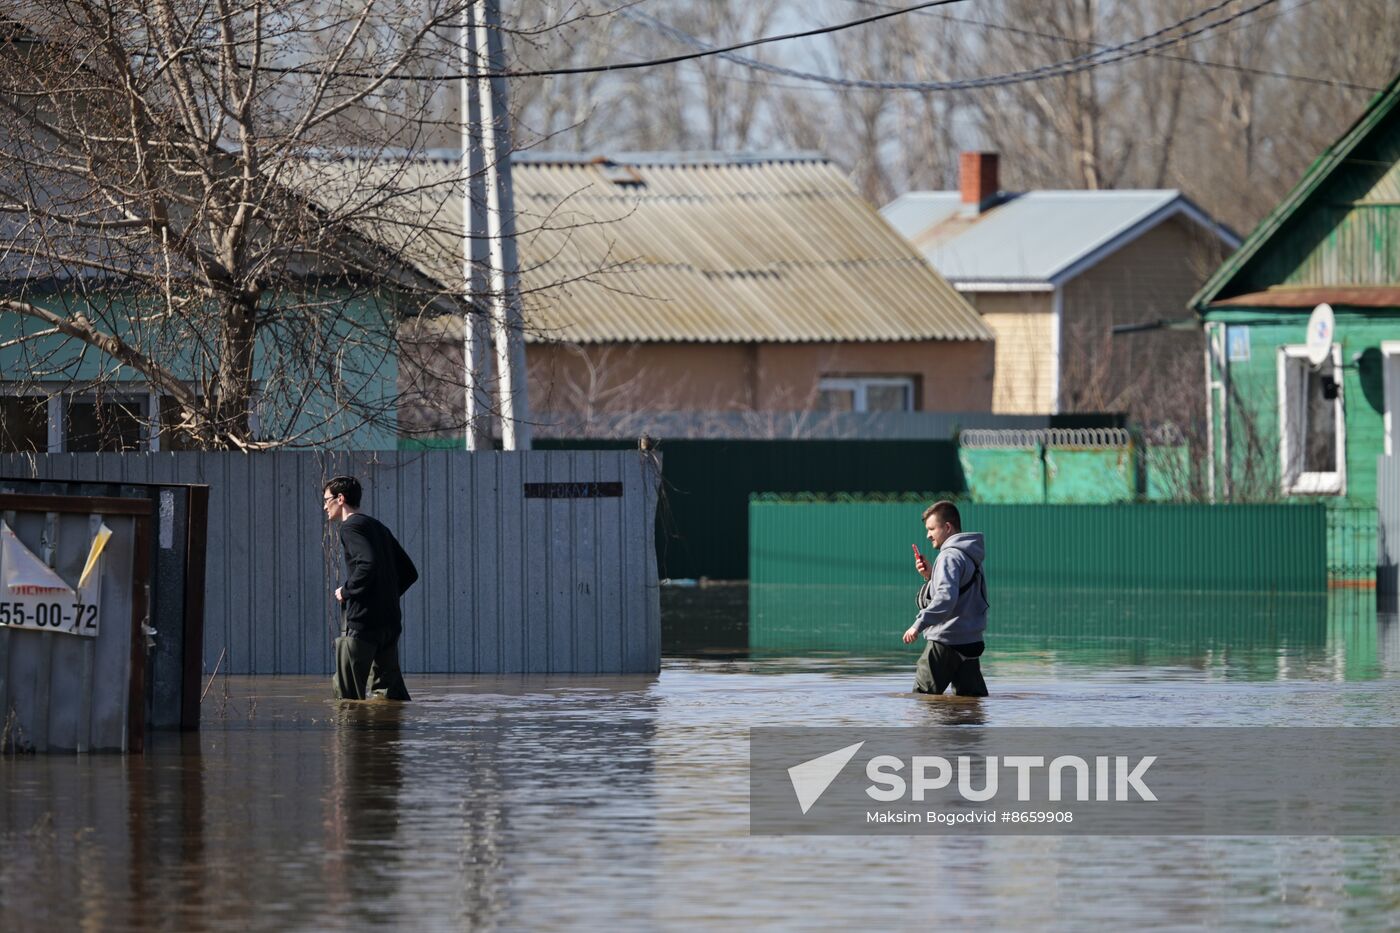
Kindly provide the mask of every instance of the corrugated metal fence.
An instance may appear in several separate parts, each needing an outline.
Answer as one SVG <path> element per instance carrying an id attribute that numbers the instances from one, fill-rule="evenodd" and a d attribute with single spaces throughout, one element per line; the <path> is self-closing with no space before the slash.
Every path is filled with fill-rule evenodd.
<path id="1" fill-rule="evenodd" d="M 355 474 L 365 487 L 364 510 L 389 525 L 420 568 L 421 581 L 405 595 L 401 663 L 409 672 L 655 672 L 660 664 L 660 617 L 653 532 L 659 474 L 658 460 L 639 451 L 518 451 L 514 452 L 329 452 L 0 455 L 0 476 L 144 483 L 197 483 L 211 486 L 204 660 L 208 672 L 226 650 L 222 669 L 231 673 L 328 674 L 339 621 L 332 594 L 342 574 L 338 537 L 321 514 L 321 485 L 334 474 Z"/>
<path id="2" fill-rule="evenodd" d="M 987 505 L 959 503 L 964 527 L 986 535 L 989 570 L 1002 585 L 1252 592 L 1319 592 L 1327 589 L 1327 519 L 1323 505 L 1198 505 L 1174 504 L 1068 505 Z M 755 499 L 751 504 L 751 583 L 907 583 L 914 542 L 927 554 L 920 515 L 926 501 L 812 502 Z"/>
<path id="3" fill-rule="evenodd" d="M 1015 591 L 1061 601 L 1086 592 L 1143 592 L 1159 602 L 1183 593 L 1234 594 L 1326 594 L 1328 585 L 1327 511 L 1323 505 L 1219 505 L 1133 504 L 1094 506 L 960 504 L 964 528 L 986 535 L 986 568 L 994 614 L 1028 611 L 1024 595 L 1007 602 L 1007 594 Z M 750 506 L 750 643 L 754 646 L 789 645 L 797 631 L 850 633 L 913 617 L 915 585 L 910 544 L 917 543 L 925 556 L 933 556 L 919 519 L 925 501 L 841 502 L 754 499 Z"/>

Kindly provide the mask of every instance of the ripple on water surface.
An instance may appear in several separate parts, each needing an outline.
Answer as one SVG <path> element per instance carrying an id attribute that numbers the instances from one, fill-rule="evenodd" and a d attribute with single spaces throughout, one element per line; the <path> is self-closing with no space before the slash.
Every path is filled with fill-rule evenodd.
<path id="1" fill-rule="evenodd" d="M 338 704 L 325 698 L 325 678 L 228 678 L 211 690 L 199 736 L 158 736 L 146 756 L 0 760 L 0 902 L 7 929 L 259 929 L 674 928 L 754 926 L 846 929 L 947 920 L 992 926 L 1369 926 L 1400 908 L 1400 842 L 1389 838 L 869 837 L 757 837 L 748 835 L 747 729 L 755 726 L 1400 725 L 1400 681 L 1384 619 L 1375 632 L 1331 631 L 1310 640 L 1134 649 L 1109 637 L 993 639 L 985 665 L 994 696 L 979 700 L 910 695 L 914 649 L 876 656 L 806 655 L 670 659 L 657 677 L 410 677 L 415 703 Z"/>

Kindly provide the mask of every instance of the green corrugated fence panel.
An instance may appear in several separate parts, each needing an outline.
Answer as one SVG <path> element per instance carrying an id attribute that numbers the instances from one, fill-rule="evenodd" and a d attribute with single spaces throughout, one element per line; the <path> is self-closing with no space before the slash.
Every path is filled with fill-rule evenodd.
<path id="1" fill-rule="evenodd" d="M 960 503 L 965 528 L 986 534 L 989 579 L 1015 586 L 1136 588 L 1256 592 L 1312 592 L 1326 587 L 1327 517 L 1322 505 L 1203 505 L 1181 504 L 1048 505 L 991 505 Z M 926 550 L 920 517 L 924 502 L 802 502 L 753 500 L 750 504 L 750 578 L 752 583 L 794 584 L 819 583 L 908 586 L 913 542 Z"/>
<path id="2" fill-rule="evenodd" d="M 1220 594 L 1325 594 L 1328 577 L 1328 518 L 1323 505 L 1226 505 L 1122 504 L 1100 506 L 960 504 L 965 528 L 987 536 L 986 569 L 994 612 L 1025 612 L 1025 602 L 1003 603 L 997 593 L 1019 591 L 1049 601 L 1087 592 L 1138 592 L 1172 616 L 1204 602 L 1218 607 Z M 852 649 L 871 633 L 887 631 L 893 620 L 912 620 L 918 580 L 912 569 L 911 542 L 931 557 L 919 517 L 925 502 L 806 502 L 753 500 L 750 504 L 750 640 L 753 647 L 801 646 Z"/>
<path id="3" fill-rule="evenodd" d="M 1096 504 L 1131 501 L 1135 493 L 1135 474 L 1132 448 L 1078 448 L 1048 447 L 1045 452 L 1045 501 L 1049 503 L 1070 504 Z"/>
<path id="4" fill-rule="evenodd" d="M 970 498 L 976 501 L 990 503 L 1042 503 L 1045 497 L 1045 477 L 1041 449 L 1039 445 L 1032 447 L 1010 448 L 977 448 L 959 447 L 958 454 Z"/>

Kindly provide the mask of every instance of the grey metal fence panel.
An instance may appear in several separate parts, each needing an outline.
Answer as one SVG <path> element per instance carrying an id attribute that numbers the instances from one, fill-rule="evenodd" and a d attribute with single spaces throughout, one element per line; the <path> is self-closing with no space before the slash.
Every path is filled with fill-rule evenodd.
<path id="1" fill-rule="evenodd" d="M 0 455 L 0 476 L 209 484 L 204 670 L 212 672 L 222 653 L 222 670 L 231 673 L 328 674 L 340 617 L 332 595 L 342 572 L 338 537 L 321 516 L 320 485 L 339 472 L 357 475 L 365 485 L 364 509 L 390 526 L 420 568 L 421 580 L 405 597 L 402 662 L 407 672 L 531 672 L 592 673 L 655 672 L 660 664 L 660 616 L 653 538 L 660 462 L 640 451 L 553 450 L 468 453 L 460 451 L 314 452 Z M 524 498 L 524 483 L 622 483 L 622 497 Z"/>
<path id="2" fill-rule="evenodd" d="M 1378 458 L 1377 491 L 1379 522 L 1377 548 L 1377 572 L 1376 583 L 1378 600 L 1383 608 L 1393 611 L 1400 596 L 1400 457 L 1382 455 Z"/>

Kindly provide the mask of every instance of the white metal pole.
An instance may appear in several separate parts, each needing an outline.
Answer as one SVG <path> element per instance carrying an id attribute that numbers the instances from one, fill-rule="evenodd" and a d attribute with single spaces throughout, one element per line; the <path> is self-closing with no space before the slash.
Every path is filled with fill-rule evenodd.
<path id="1" fill-rule="evenodd" d="M 460 41 L 462 75 L 460 82 L 461 163 L 463 204 L 463 282 L 465 291 L 463 306 L 463 367 L 465 392 L 464 427 L 466 450 L 491 450 L 491 367 L 489 351 L 489 306 L 481 301 L 488 287 L 486 271 L 489 260 L 485 219 L 486 193 L 481 141 L 482 125 L 476 75 L 479 71 L 474 45 L 477 4 L 471 3 L 463 8 Z"/>
<path id="2" fill-rule="evenodd" d="M 1215 503 L 1217 499 L 1216 485 L 1215 444 L 1215 397 L 1216 387 L 1213 360 L 1213 346 L 1214 332 L 1211 324 L 1203 324 L 1205 373 L 1206 425 L 1207 488 L 1209 502 Z"/>
<path id="3" fill-rule="evenodd" d="M 1221 432 L 1222 464 L 1221 485 L 1224 499 L 1227 503 L 1233 501 L 1233 457 L 1231 435 L 1231 374 L 1228 353 L 1228 324 L 1220 323 L 1217 329 L 1217 350 L 1220 369 L 1221 395 Z"/>
<path id="4" fill-rule="evenodd" d="M 1057 284 L 1052 292 L 1051 354 L 1053 367 L 1052 372 L 1050 406 L 1050 414 L 1058 414 L 1061 410 L 1061 384 L 1063 340 L 1063 288 Z"/>
<path id="5" fill-rule="evenodd" d="M 482 129 L 482 156 L 485 172 L 487 244 L 489 255 L 489 293 L 499 392 L 503 447 L 507 450 L 528 450 L 531 442 L 521 309 L 520 304 L 510 159 L 511 150 L 505 78 L 477 77 Z M 476 56 L 491 74 L 503 71 L 505 62 L 500 27 L 499 0 L 475 0 Z"/>

